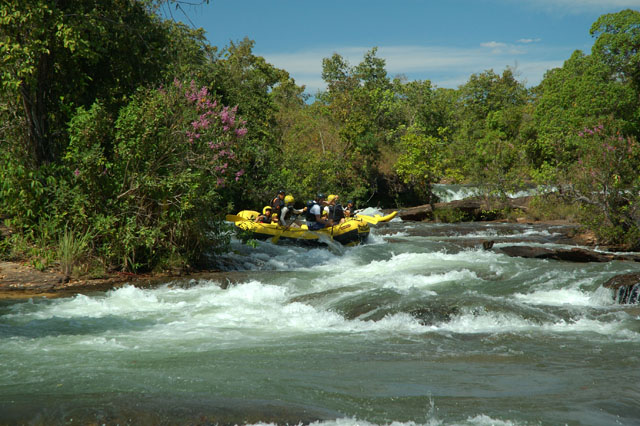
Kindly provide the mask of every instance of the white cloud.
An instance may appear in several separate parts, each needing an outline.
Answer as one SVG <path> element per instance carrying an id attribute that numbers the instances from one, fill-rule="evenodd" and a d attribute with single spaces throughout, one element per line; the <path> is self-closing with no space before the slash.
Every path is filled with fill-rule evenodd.
<path id="1" fill-rule="evenodd" d="M 491 41 L 489 42 L 481 43 L 480 46 L 486 48 L 490 48 L 492 53 L 495 55 L 507 54 L 516 55 L 520 55 L 526 53 L 526 52 L 519 48 L 511 44 L 501 42 Z"/>
<path id="2" fill-rule="evenodd" d="M 392 77 L 403 73 L 410 79 L 430 80 L 437 87 L 455 87 L 466 82 L 471 74 L 493 69 L 497 74 L 509 66 L 516 69 L 518 78 L 528 85 L 537 85 L 547 70 L 560 66 L 573 50 L 567 49 L 552 50 L 548 48 L 542 49 L 545 55 L 543 60 L 534 52 L 525 52 L 505 43 L 491 42 L 487 47 L 466 48 L 437 46 L 382 46 L 378 48 L 377 56 L 385 60 L 387 73 Z M 338 48 L 317 48 L 297 52 L 279 53 L 256 53 L 265 57 L 267 61 L 277 67 L 287 70 L 299 85 L 305 84 L 307 92 L 313 94 L 326 87 L 321 77 L 323 59 L 338 53 L 352 65 L 359 64 L 370 47 L 349 46 Z M 486 49 L 494 47 L 494 43 L 500 45 L 501 51 L 488 55 Z M 550 53 L 559 59 L 548 59 Z"/>
<path id="3" fill-rule="evenodd" d="M 516 41 L 519 43 L 526 44 L 533 43 L 537 43 L 541 41 L 541 39 L 539 38 L 523 38 Z"/>
<path id="4" fill-rule="evenodd" d="M 482 43 L 480 44 L 482 47 L 493 48 L 499 48 L 508 46 L 504 43 L 500 42 L 491 41 L 489 42 Z"/>

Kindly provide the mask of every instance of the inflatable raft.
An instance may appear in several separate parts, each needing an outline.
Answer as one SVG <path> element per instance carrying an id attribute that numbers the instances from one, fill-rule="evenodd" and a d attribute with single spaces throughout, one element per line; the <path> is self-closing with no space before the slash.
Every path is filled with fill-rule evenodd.
<path id="1" fill-rule="evenodd" d="M 393 211 L 393 212 L 387 215 L 383 215 L 377 214 L 372 216 L 368 215 L 360 214 L 356 214 L 356 218 L 363 220 L 372 225 L 375 225 L 379 223 L 387 222 L 394 218 L 397 214 L 397 211 Z"/>
<path id="2" fill-rule="evenodd" d="M 275 243 L 282 241 L 296 243 L 306 245 L 325 245 L 334 241 L 346 246 L 356 245 L 365 241 L 368 237 L 370 230 L 368 223 L 365 221 L 357 218 L 347 219 L 343 224 L 339 224 L 331 227 L 315 231 L 310 231 L 304 224 L 299 227 L 292 225 L 287 227 L 273 223 L 257 223 L 254 221 L 260 213 L 253 211 L 246 210 L 239 212 L 236 216 L 231 215 L 227 216 L 227 220 L 234 222 L 237 227 L 251 234 L 252 238 L 263 240 L 270 240 Z"/>

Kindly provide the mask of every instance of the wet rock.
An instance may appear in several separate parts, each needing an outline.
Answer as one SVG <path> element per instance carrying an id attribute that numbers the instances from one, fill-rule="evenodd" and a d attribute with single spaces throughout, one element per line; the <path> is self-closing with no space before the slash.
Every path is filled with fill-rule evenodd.
<path id="1" fill-rule="evenodd" d="M 449 322 L 451 318 L 459 313 L 459 308 L 456 306 L 433 306 L 431 307 L 421 307 L 412 310 L 408 313 L 418 320 L 421 324 L 426 326 L 444 322 Z"/>
<path id="2" fill-rule="evenodd" d="M 615 276 L 603 284 L 604 287 L 614 290 L 614 300 L 621 304 L 635 304 L 640 302 L 640 273 L 631 273 L 629 274 L 623 274 Z"/>
<path id="3" fill-rule="evenodd" d="M 590 262 L 605 262 L 620 259 L 620 257 L 608 254 L 605 254 L 580 248 L 564 249 L 552 249 L 540 247 L 524 246 L 505 246 L 497 250 L 509 256 L 514 257 L 560 260 L 564 261 L 585 263 Z"/>
<path id="4" fill-rule="evenodd" d="M 398 216 L 404 221 L 421 221 L 431 219 L 433 218 L 433 213 L 431 205 L 422 205 L 420 206 L 414 207 L 398 210 Z"/>
<path id="5" fill-rule="evenodd" d="M 471 198 L 440 203 L 436 203 L 432 205 L 424 205 L 398 210 L 398 217 L 405 221 L 420 221 L 433 219 L 435 210 L 458 210 L 464 217 L 474 221 L 496 220 L 497 210 L 505 208 L 518 209 L 526 212 L 531 197 L 522 197 L 502 200 L 489 200 L 478 198 Z"/>

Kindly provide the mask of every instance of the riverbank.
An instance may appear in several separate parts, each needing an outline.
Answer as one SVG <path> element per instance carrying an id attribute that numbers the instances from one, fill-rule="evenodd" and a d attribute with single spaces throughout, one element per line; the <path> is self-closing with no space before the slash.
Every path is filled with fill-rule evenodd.
<path id="1" fill-rule="evenodd" d="M 72 296 L 78 294 L 87 294 L 115 289 L 127 285 L 133 285 L 139 288 L 150 288 L 174 281 L 180 281 L 180 287 L 188 287 L 190 282 L 194 283 L 201 280 L 210 280 L 221 283 L 220 287 L 224 289 L 231 284 L 241 282 L 247 278 L 247 272 L 237 271 L 202 270 L 179 274 L 161 273 L 136 274 L 117 272 L 113 272 L 102 278 L 68 278 L 54 270 L 39 271 L 24 263 L 0 261 L 0 300 L 13 300 L 45 297 L 46 298 L 55 298 Z"/>

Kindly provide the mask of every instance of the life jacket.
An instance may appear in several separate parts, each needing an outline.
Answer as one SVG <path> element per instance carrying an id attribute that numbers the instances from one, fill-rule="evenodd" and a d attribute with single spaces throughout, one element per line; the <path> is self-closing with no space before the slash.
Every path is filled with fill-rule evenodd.
<path id="1" fill-rule="evenodd" d="M 330 206 L 329 209 L 329 218 L 334 220 L 334 222 L 340 220 L 345 217 L 344 210 L 341 204 L 337 204 L 334 206 Z"/>
<path id="2" fill-rule="evenodd" d="M 256 220 L 257 223 L 271 223 L 272 219 L 272 216 L 260 215 L 259 215 Z"/>
<path id="3" fill-rule="evenodd" d="M 315 214 L 311 214 L 311 210 L 314 205 L 318 205 L 318 204 L 314 199 L 313 201 L 309 201 L 306 205 L 307 209 L 305 213 L 305 219 L 309 222 L 315 222 L 316 220 Z"/>
<path id="4" fill-rule="evenodd" d="M 292 207 L 294 206 L 286 206 L 282 209 L 284 213 L 281 213 L 280 217 L 281 219 L 281 221 L 286 221 L 290 219 L 292 217 L 294 208 Z"/>

